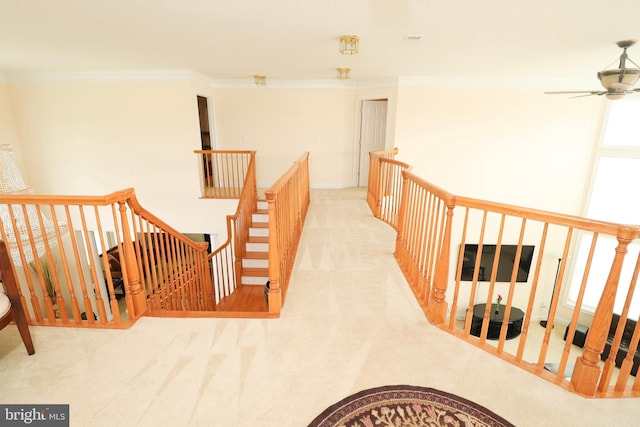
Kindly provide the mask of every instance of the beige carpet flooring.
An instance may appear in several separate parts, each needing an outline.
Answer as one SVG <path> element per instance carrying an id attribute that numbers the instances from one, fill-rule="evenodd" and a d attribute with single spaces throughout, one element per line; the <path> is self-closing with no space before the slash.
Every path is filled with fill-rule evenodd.
<path id="1" fill-rule="evenodd" d="M 0 331 L 1 403 L 69 403 L 72 426 L 305 426 L 329 405 L 362 389 L 393 384 L 406 384 L 437 388 L 455 394 L 485 406 L 518 426 L 634 426 L 640 424 L 640 402 L 636 399 L 588 399 L 576 396 L 463 342 L 428 324 L 392 256 L 395 234 L 391 228 L 372 217 L 366 204 L 364 189 L 315 190 L 284 309 L 278 320 L 178 319 L 142 318 L 129 330 L 98 330 L 40 327 L 31 327 L 37 354 L 28 357 L 13 325 Z"/>

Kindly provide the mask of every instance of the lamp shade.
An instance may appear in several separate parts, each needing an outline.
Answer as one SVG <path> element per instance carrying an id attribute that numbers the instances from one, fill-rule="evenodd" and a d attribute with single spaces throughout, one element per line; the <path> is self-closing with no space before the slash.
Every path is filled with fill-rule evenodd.
<path id="1" fill-rule="evenodd" d="M 45 253 L 47 247 L 51 248 L 58 244 L 57 232 L 61 237 L 68 233 L 67 223 L 60 221 L 55 223 L 45 216 L 38 206 L 33 205 L 7 204 L 0 204 L 0 220 L 3 229 L 0 236 L 5 238 L 10 251 L 14 265 L 19 266 L 23 265 L 23 260 L 28 264 Z M 0 195 L 27 195 L 33 193 L 32 187 L 26 185 L 18 168 L 13 158 L 13 146 L 4 143 L 0 148 Z"/>

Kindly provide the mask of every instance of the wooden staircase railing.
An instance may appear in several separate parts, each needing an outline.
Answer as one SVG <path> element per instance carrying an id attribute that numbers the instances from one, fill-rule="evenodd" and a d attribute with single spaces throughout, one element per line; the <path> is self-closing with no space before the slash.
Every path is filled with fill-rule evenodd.
<path id="1" fill-rule="evenodd" d="M 279 314 L 285 300 L 290 277 L 303 227 L 310 201 L 309 184 L 309 153 L 305 153 L 265 194 L 268 203 L 269 219 L 269 275 L 270 287 L 268 296 L 269 312 L 275 314 Z"/>
<path id="2" fill-rule="evenodd" d="M 432 323 L 462 339 L 564 388 L 581 395 L 599 397 L 640 397 L 640 379 L 630 375 L 640 335 L 640 327 L 624 333 L 632 335 L 631 343 L 620 369 L 616 369 L 616 354 L 620 349 L 625 323 L 611 327 L 615 300 L 622 306 L 620 318 L 627 319 L 640 269 L 640 257 L 628 251 L 631 243 L 637 244 L 640 237 L 640 226 L 627 226 L 453 195 L 409 172 L 406 165 L 389 158 L 372 156 L 369 204 L 374 215 L 393 225 L 397 232 L 395 257 L 423 310 Z M 483 245 L 495 245 L 493 264 L 498 265 L 501 250 L 508 245 L 516 248 L 509 281 L 496 281 L 497 269 L 482 272 L 480 262 Z M 487 339 L 494 309 L 503 310 L 503 319 L 522 310 L 521 333 L 513 338 L 508 322 L 499 322 L 496 340 Z M 583 299 L 587 287 L 599 286 L 603 291 L 594 313 L 584 313 Z M 534 246 L 530 274 L 525 284 L 517 280 L 525 246 Z M 468 273 L 472 280 L 462 280 L 466 243 L 478 245 L 476 262 Z M 565 341 L 559 350 L 553 350 L 551 344 L 554 323 L 559 328 L 563 321 L 567 324 Z M 550 300 L 544 334 L 533 334 L 530 328 L 540 328 L 536 318 L 542 304 Z M 385 196 L 399 199 L 398 221 L 383 210 Z M 572 344 L 581 324 L 588 323 L 586 342 L 582 351 Z M 567 293 L 572 279 L 578 288 L 573 306 L 561 303 L 561 296 Z M 599 256 L 608 261 L 608 272 L 593 271 Z M 635 271 L 629 282 L 620 283 L 622 268 Z M 576 256 L 579 241 L 587 242 L 588 254 Z M 389 185 L 389 177 L 403 176 L 403 186 Z M 611 346 L 610 354 L 604 361 L 600 358 L 608 339 Z M 543 335 L 542 341 L 533 339 L 533 335 Z M 473 312 L 480 303 L 481 315 Z M 379 173 L 385 168 L 395 169 L 387 173 Z M 498 295 L 504 296 L 503 302 L 497 303 Z M 393 193 L 399 188 L 403 189 L 401 194 Z"/>
<path id="3" fill-rule="evenodd" d="M 251 163 L 255 158 L 255 151 L 237 150 L 196 150 L 194 151 L 198 156 L 200 167 L 200 175 L 201 193 L 203 198 L 215 198 L 232 199 L 239 198 L 243 190 L 243 186 Z"/>
<path id="4" fill-rule="evenodd" d="M 267 305 L 262 287 L 243 286 L 240 281 L 252 217 L 258 206 L 255 161 L 255 152 L 210 153 L 206 155 L 215 164 L 228 164 L 215 159 L 219 156 L 225 159 L 235 156 L 242 168 L 230 167 L 226 169 L 244 172 L 236 213 L 227 217 L 228 240 L 209 255 L 206 243 L 195 243 L 140 206 L 132 189 L 116 192 L 104 197 L 71 196 L 0 195 L 1 228 L 0 236 L 9 246 L 21 287 L 20 294 L 30 324 L 110 328 L 127 328 L 143 315 L 153 316 L 194 317 L 278 317 L 282 305 L 309 201 L 308 154 L 304 155 L 266 194 L 269 199 L 269 214 L 274 217 L 269 227 L 270 236 L 270 274 L 273 278 Z M 238 307 L 236 300 L 229 302 L 231 296 L 237 297 L 242 288 L 248 289 L 239 299 L 252 299 L 250 314 Z M 224 184 L 211 193 L 230 197 L 235 184 Z"/>
<path id="5" fill-rule="evenodd" d="M 227 240 L 209 256 L 209 262 L 211 266 L 211 271 L 216 303 L 220 303 L 225 298 L 233 294 L 237 287 L 241 286 L 240 279 L 242 275 L 242 257 L 245 251 L 249 230 L 252 220 L 251 216 L 256 211 L 258 198 L 257 193 L 255 162 L 255 152 L 250 152 L 251 154 L 242 186 L 242 190 L 239 196 L 238 206 L 234 215 L 227 216 Z"/>
<path id="6" fill-rule="evenodd" d="M 206 256 L 206 245 L 196 243 L 185 237 L 140 206 L 131 188 L 102 197 L 78 196 L 0 195 L 0 207 L 2 214 L 1 237 L 9 246 L 20 287 L 21 297 L 30 325 L 42 325 L 122 328 L 129 326 L 142 315 L 169 310 L 213 310 L 213 303 Z"/>

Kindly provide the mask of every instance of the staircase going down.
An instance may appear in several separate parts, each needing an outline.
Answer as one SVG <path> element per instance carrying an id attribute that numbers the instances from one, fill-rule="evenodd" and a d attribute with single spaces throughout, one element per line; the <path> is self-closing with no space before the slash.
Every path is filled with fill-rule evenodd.
<path id="1" fill-rule="evenodd" d="M 252 214 L 252 223 L 249 229 L 249 237 L 244 249 L 242 259 L 242 270 L 241 285 L 250 285 L 264 286 L 268 280 L 269 273 L 268 264 L 268 251 L 269 227 L 268 202 L 261 200 L 257 204 L 257 208 L 256 212 Z"/>

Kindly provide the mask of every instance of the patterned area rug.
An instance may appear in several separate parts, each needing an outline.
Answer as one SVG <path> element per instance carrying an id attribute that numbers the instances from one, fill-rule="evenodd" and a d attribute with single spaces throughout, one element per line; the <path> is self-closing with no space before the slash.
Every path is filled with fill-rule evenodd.
<path id="1" fill-rule="evenodd" d="M 449 393 L 430 388 L 402 385 L 381 387 L 365 390 L 350 396 L 331 406 L 324 411 L 310 423 L 308 427 L 355 427 L 400 426 L 404 427 L 471 426 L 475 427 L 488 426 L 514 426 L 506 420 L 485 408 L 472 402 Z"/>

